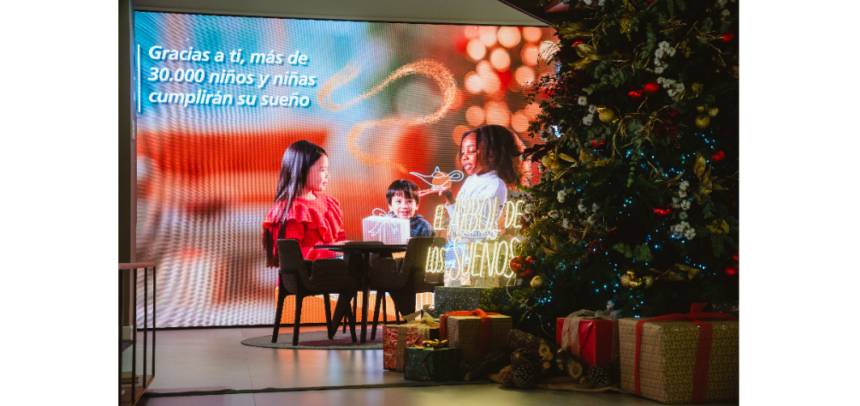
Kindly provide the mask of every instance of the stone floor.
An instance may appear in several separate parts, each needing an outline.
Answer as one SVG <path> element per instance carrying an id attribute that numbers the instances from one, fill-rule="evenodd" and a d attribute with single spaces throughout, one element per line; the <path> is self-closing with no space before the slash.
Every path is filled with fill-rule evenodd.
<path id="1" fill-rule="evenodd" d="M 237 390 L 378 384 L 403 382 L 403 373 L 382 370 L 382 350 L 278 350 L 243 346 L 239 342 L 245 338 L 271 334 L 271 328 L 231 328 L 158 331 L 157 335 L 156 374 L 148 393 L 160 394 L 231 389 Z M 434 406 L 454 404 L 483 405 L 637 405 L 660 404 L 635 396 L 616 393 L 589 394 L 563 391 L 502 389 L 496 384 L 479 385 L 447 386 L 406 388 L 362 389 L 193 396 L 144 397 L 140 404 L 151 406 L 186 405 L 230 405 L 234 406 L 299 404 L 306 405 L 393 405 Z M 322 330 L 324 327 L 305 327 L 302 331 Z"/>

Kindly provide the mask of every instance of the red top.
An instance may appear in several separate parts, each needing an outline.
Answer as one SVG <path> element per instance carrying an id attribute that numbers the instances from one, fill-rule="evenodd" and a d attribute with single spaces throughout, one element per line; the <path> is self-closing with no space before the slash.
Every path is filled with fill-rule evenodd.
<path id="1" fill-rule="evenodd" d="M 315 192 L 316 199 L 312 200 L 297 197 L 294 202 L 286 218 L 286 227 L 281 238 L 298 240 L 304 258 L 312 260 L 320 258 L 333 258 L 337 253 L 326 250 L 313 250 L 314 245 L 334 243 L 346 240 L 346 234 L 343 228 L 343 214 L 339 203 L 335 198 L 323 193 Z M 262 236 L 264 249 L 267 255 L 267 267 L 279 267 L 277 253 L 277 241 L 280 231 L 282 214 L 287 202 L 283 201 L 272 205 L 263 222 Z"/>

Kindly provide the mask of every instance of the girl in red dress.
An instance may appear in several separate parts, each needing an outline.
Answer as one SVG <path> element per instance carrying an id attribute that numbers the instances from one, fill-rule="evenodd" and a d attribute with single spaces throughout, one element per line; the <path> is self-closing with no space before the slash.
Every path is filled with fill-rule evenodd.
<path id="1" fill-rule="evenodd" d="M 329 180 L 328 158 L 324 149 L 310 142 L 302 140 L 292 144 L 284 153 L 276 196 L 273 204 L 266 216 L 263 223 L 262 239 L 267 258 L 267 267 L 279 267 L 276 239 L 298 239 L 304 259 L 330 258 L 336 256 L 334 252 L 326 250 L 314 250 L 314 245 L 346 241 L 346 235 L 343 229 L 343 214 L 338 201 L 333 197 L 323 193 Z"/>

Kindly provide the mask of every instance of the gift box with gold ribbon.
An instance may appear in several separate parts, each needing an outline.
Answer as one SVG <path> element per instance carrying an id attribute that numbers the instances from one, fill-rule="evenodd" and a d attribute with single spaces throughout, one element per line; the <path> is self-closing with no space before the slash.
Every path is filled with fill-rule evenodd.
<path id="1" fill-rule="evenodd" d="M 460 311 L 445 313 L 440 319 L 440 338 L 449 340 L 449 346 L 461 348 L 462 360 L 468 364 L 473 363 L 483 356 L 495 350 L 506 346 L 507 335 L 512 330 L 512 318 L 508 316 L 485 312 L 479 309 L 472 311 Z"/>
<path id="2" fill-rule="evenodd" d="M 425 340 L 438 339 L 440 335 L 440 331 L 438 322 L 426 313 L 419 315 L 406 324 L 396 325 L 385 325 L 383 328 L 383 368 L 391 370 L 404 371 L 405 365 L 405 352 L 406 348 L 417 346 L 421 346 Z M 408 319 L 416 315 L 403 316 Z"/>
<path id="3" fill-rule="evenodd" d="M 689 314 L 673 314 L 650 319 L 628 318 L 619 320 L 621 366 L 621 387 L 624 391 L 667 404 L 734 402 L 738 400 L 739 380 L 739 324 L 736 318 L 728 314 L 703 312 L 705 304 L 693 304 Z"/>

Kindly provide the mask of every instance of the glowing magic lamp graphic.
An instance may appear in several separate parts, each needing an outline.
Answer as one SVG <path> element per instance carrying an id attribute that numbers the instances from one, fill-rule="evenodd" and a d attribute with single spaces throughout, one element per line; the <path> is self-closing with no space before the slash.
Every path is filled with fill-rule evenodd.
<path id="1" fill-rule="evenodd" d="M 464 177 L 463 173 L 459 170 L 455 170 L 446 174 L 440 171 L 439 167 L 437 166 L 432 174 L 428 175 L 424 175 L 416 172 L 410 172 L 410 174 L 420 178 L 426 183 L 431 186 L 431 190 L 441 190 L 447 187 L 451 187 L 451 182 L 457 182 L 463 179 Z"/>

